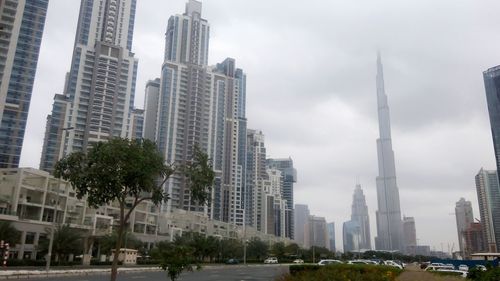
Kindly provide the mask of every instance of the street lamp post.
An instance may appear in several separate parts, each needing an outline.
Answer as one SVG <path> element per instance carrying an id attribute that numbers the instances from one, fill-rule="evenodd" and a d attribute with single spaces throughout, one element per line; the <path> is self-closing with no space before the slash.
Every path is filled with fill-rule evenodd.
<path id="1" fill-rule="evenodd" d="M 61 178 L 58 179 L 58 180 L 56 192 L 56 198 L 54 208 L 53 217 L 53 221 L 51 229 L 49 244 L 46 262 L 46 269 L 47 273 L 50 270 L 52 251 L 54 239 L 54 233 L 55 235 L 57 220 L 56 222 L 57 215 L 57 211 L 59 203 L 59 194 L 61 183 Z M 75 128 L 73 127 L 69 127 L 65 128 L 60 129 L 66 133 L 67 131 L 72 130 Z M 63 151 L 63 159 L 64 157 L 64 147 L 62 147 Z"/>

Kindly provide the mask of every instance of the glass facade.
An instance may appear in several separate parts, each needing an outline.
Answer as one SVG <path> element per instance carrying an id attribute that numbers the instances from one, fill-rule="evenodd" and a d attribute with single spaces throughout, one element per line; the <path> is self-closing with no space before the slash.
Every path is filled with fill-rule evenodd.
<path id="1" fill-rule="evenodd" d="M 491 218 L 489 222 L 493 230 L 495 245 L 496 250 L 498 250 L 500 243 L 500 188 L 498 182 L 498 170 L 500 167 L 500 65 L 487 70 L 483 74 L 484 81 L 491 128 L 497 168 L 497 171 L 489 175 L 490 180 L 485 193 L 487 200 L 486 202 L 491 212 Z M 476 186 L 478 186 L 477 179 L 476 181 Z"/>
<path id="2" fill-rule="evenodd" d="M 8 87 L 3 114 L 0 124 L 0 168 L 5 168 L 18 167 L 24 138 L 25 130 L 31 98 L 42 37 L 48 5 L 48 0 L 26 0 L 24 8 L 15 51 Z M 10 40 L 16 40 L 12 36 Z"/>

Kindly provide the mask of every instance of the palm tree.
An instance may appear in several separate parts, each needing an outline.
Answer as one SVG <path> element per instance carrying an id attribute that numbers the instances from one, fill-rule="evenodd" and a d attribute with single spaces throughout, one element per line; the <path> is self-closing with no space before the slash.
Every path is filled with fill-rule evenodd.
<path id="1" fill-rule="evenodd" d="M 15 246 L 19 241 L 21 236 L 21 232 L 19 231 L 13 226 L 11 221 L 5 221 L 1 220 L 0 223 L 0 240 L 2 240 L 6 243 L 10 243 L 10 246 Z"/>
<path id="2" fill-rule="evenodd" d="M 66 258 L 71 254 L 75 255 L 82 252 L 83 244 L 82 238 L 81 234 L 73 229 L 68 225 L 59 225 L 55 230 L 52 251 L 55 257 L 55 261 L 61 261 Z M 39 242 L 39 248 L 41 252 L 48 252 L 49 239 L 45 239 Z M 54 229 L 47 229 L 48 235 Z"/>

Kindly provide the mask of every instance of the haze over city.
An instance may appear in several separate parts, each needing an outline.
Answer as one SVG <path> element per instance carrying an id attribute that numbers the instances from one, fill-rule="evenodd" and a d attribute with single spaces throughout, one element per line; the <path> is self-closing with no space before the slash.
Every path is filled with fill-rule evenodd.
<path id="1" fill-rule="evenodd" d="M 480 168 L 495 169 L 494 156 L 482 72 L 500 62 L 498 27 L 500 23 L 496 13 L 500 8 L 499 1 L 484 1 L 481 6 L 473 2 L 441 1 L 419 1 L 412 3 L 397 1 L 363 1 L 354 3 L 342 1 L 255 1 L 203 0 L 203 17 L 209 20 L 211 27 L 209 64 L 215 64 L 230 55 L 247 74 L 247 109 L 248 127 L 262 129 L 270 157 L 292 157 L 298 173 L 298 180 L 295 186 L 295 203 L 308 204 L 312 213 L 340 225 L 349 219 L 353 191 L 357 181 L 362 184 L 371 218 L 372 237 L 377 232 L 375 227 L 377 159 L 376 143 L 378 128 L 375 78 L 377 49 L 382 53 L 386 90 L 391 110 L 392 135 L 402 214 L 415 217 L 418 242 L 447 250 L 447 243 L 454 243 L 458 249 L 454 205 L 461 196 L 473 202 L 475 217 L 479 218 L 474 178 Z M 20 166 L 38 167 L 45 128 L 45 118 L 50 111 L 54 93 L 62 93 L 65 73 L 69 70 L 80 0 L 50 0 Z M 139 60 L 135 105 L 143 107 L 145 81 L 159 77 L 165 46 L 165 31 L 169 16 L 183 11 L 186 0 L 154 1 L 138 1 L 135 23 L 133 50 Z M 337 231 L 337 241 L 341 241 L 341 231 Z"/>

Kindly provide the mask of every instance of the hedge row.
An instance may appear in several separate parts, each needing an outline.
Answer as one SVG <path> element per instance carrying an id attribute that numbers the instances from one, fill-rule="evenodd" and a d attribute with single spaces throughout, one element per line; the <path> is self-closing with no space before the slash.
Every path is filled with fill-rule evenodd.
<path id="1" fill-rule="evenodd" d="M 294 265 L 290 266 L 290 274 L 284 275 L 280 281 L 304 281 L 308 280 L 321 281 L 345 281 L 352 280 L 375 281 L 394 281 L 396 278 L 402 271 L 393 267 L 374 265 L 351 265 L 340 264 L 336 265 L 321 266 L 315 265 Z"/>

